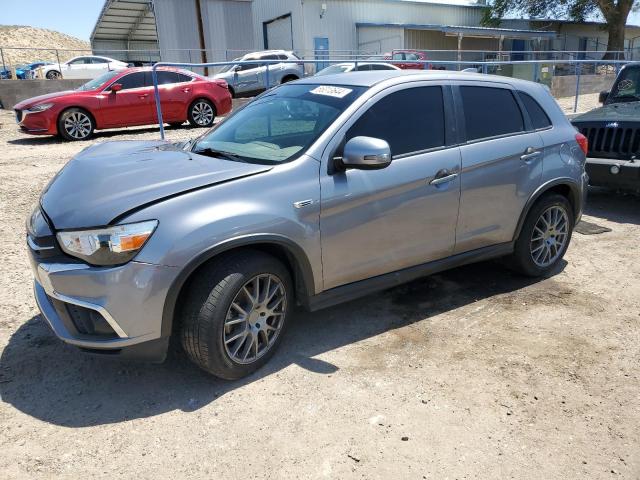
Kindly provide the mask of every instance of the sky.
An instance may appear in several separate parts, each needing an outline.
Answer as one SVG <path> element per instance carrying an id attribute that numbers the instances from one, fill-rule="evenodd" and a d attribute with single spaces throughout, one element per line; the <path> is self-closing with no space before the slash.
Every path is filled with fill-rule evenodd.
<path id="1" fill-rule="evenodd" d="M 0 25 L 26 25 L 51 29 L 88 41 L 99 14 L 104 4 L 104 0 L 0 0 Z"/>
<path id="2" fill-rule="evenodd" d="M 77 37 L 84 40 L 88 40 L 105 0 L 0 0 L 0 24 L 9 25 L 26 25 L 51 29 Z M 628 24 L 640 25 L 640 12 L 629 15 Z M 452 3 L 457 4 L 472 3 L 465 0 L 439 0 L 439 3 Z"/>

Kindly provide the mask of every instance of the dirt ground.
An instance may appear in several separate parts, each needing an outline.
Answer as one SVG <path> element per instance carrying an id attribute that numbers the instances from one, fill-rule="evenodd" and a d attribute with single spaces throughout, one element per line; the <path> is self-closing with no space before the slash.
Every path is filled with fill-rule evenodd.
<path id="1" fill-rule="evenodd" d="M 162 365 L 133 364 L 87 356 L 57 340 L 40 319 L 34 300 L 24 237 L 24 223 L 42 188 L 70 157 L 88 144 L 24 136 L 17 131 L 10 112 L 0 111 L 0 255 L 3 260 L 0 283 L 0 478 L 250 478 L 553 479 L 640 478 L 640 198 L 592 190 L 585 219 L 613 230 L 599 235 L 575 234 L 562 268 L 549 279 L 533 281 L 515 276 L 496 263 L 484 263 L 455 270 L 313 314 L 298 311 L 283 346 L 267 367 L 243 381 L 226 382 L 207 376 L 175 353 Z M 157 128 L 142 128 L 99 134 L 95 140 L 157 138 Z M 167 131 L 169 139 L 185 139 L 199 132 L 186 127 Z"/>

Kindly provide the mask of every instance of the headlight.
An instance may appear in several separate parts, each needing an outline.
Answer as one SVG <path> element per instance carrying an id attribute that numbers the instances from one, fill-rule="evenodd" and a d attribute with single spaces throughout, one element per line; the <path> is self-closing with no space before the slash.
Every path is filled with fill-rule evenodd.
<path id="1" fill-rule="evenodd" d="M 120 225 L 106 228 L 71 232 L 67 231 L 57 233 L 57 238 L 63 251 L 72 256 L 77 257 L 93 265 L 117 265 L 126 263 L 133 258 L 148 240 L 158 225 L 157 219 L 133 224 Z"/>
<path id="2" fill-rule="evenodd" d="M 42 104 L 38 104 L 26 110 L 32 113 L 45 111 L 46 110 L 50 108 L 55 104 L 52 103 L 46 103 Z"/>

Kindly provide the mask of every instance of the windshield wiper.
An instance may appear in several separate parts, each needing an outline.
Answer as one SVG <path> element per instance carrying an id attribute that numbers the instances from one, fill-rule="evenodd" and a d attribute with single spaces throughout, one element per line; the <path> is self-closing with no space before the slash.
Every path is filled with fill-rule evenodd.
<path id="1" fill-rule="evenodd" d="M 198 149 L 191 151 L 194 153 L 203 155 L 207 156 L 223 158 L 234 161 L 239 162 L 248 163 L 240 157 L 229 152 L 213 149 L 209 147 L 205 147 L 207 148 Z"/>

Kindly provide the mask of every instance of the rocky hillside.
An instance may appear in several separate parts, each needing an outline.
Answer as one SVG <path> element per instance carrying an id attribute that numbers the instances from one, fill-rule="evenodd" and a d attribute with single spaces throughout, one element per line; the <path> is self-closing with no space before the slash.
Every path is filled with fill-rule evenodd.
<path id="1" fill-rule="evenodd" d="M 61 62 L 74 56 L 91 52 L 89 42 L 56 31 L 28 26 L 10 25 L 0 25 L 0 47 L 2 47 L 5 64 L 15 66 L 39 60 L 56 61 L 55 49 L 68 50 L 59 52 Z M 26 50 L 15 50 L 10 47 L 31 47 Z M 37 48 L 46 48 L 52 50 L 34 50 Z"/>

